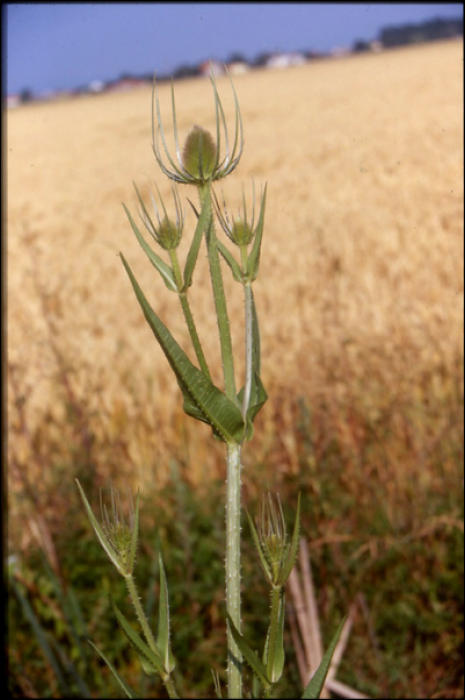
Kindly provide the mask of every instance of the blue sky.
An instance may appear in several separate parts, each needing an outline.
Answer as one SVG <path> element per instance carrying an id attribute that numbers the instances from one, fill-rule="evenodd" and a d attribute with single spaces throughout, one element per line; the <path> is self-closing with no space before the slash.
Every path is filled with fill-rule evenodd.
<path id="1" fill-rule="evenodd" d="M 458 17 L 463 15 L 462 3 L 373 3 L 140 3 L 72 3 L 4 4 L 4 74 L 6 91 L 11 94 L 27 88 L 39 95 L 49 90 L 68 89 L 88 84 L 93 80 L 113 80 L 123 73 L 152 73 L 169 74 L 182 64 L 194 65 L 211 58 L 226 60 L 232 53 L 239 52 L 252 61 L 260 52 L 268 51 L 315 50 L 324 52 L 336 47 L 351 47 L 356 39 L 368 40 L 375 39 L 381 27 L 393 24 L 422 21 L 436 17 Z"/>

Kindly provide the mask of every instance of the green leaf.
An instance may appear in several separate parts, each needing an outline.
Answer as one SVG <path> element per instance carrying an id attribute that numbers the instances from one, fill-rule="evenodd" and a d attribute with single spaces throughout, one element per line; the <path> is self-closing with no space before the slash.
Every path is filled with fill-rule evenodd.
<path id="1" fill-rule="evenodd" d="M 113 674 L 119 684 L 123 690 L 126 694 L 128 698 L 136 700 L 138 697 L 130 687 L 126 683 L 121 677 L 111 663 L 101 651 L 89 640 L 88 639 L 89 643 L 101 657 L 107 665 Z"/>
<path id="2" fill-rule="evenodd" d="M 96 534 L 103 548 L 118 571 L 121 575 L 125 576 L 126 572 L 121 565 L 118 556 L 103 530 L 94 515 L 81 486 L 78 480 L 76 478 L 75 480 L 77 484 L 83 501 L 89 518 Z"/>
<path id="3" fill-rule="evenodd" d="M 259 536 L 256 529 L 253 521 L 246 508 L 245 509 L 255 547 L 259 555 L 261 564 L 264 571 L 265 575 L 270 582 L 272 579 L 272 573 L 270 565 L 263 551 L 260 540 Z"/>
<path id="4" fill-rule="evenodd" d="M 223 440 L 229 442 L 240 442 L 244 431 L 244 423 L 240 409 L 221 392 L 199 369 L 195 367 L 164 324 L 149 305 L 128 264 L 121 253 L 121 257 L 140 305 L 147 321 L 159 343 L 169 363 L 175 374 L 188 406 L 195 405 L 197 414 L 193 417 L 202 416 L 201 420 L 207 422 L 221 435 Z"/>
<path id="5" fill-rule="evenodd" d="M 251 440 L 253 436 L 253 422 L 256 416 L 268 399 L 267 393 L 260 378 L 255 371 L 253 372 L 249 403 L 247 414 L 247 431 L 243 439 L 243 441 Z M 238 394 L 238 400 L 241 404 L 244 390 L 243 386 Z"/>
<path id="6" fill-rule="evenodd" d="M 268 399 L 268 396 L 260 377 L 261 361 L 261 350 L 258 317 L 255 304 L 252 287 L 250 284 L 246 290 L 250 296 L 252 315 L 252 378 L 250 396 L 247 411 L 247 423 L 248 421 L 247 433 L 244 440 L 250 440 L 253 436 L 253 422 L 256 416 Z M 241 405 L 242 403 L 243 387 L 237 396 Z"/>
<path id="7" fill-rule="evenodd" d="M 318 668 L 307 685 L 302 696 L 301 696 L 303 700 L 314 700 L 320 697 L 321 692 L 324 685 L 329 668 L 331 664 L 332 657 L 343 627 L 346 618 L 344 618 L 337 630 Z"/>
<path id="8" fill-rule="evenodd" d="M 273 656 L 273 665 L 272 669 L 267 666 L 268 674 L 272 683 L 278 682 L 282 676 L 284 667 L 285 659 L 283 636 L 284 624 L 284 596 L 282 592 L 280 599 L 277 626 L 277 633 L 275 643 L 275 648 Z"/>
<path id="9" fill-rule="evenodd" d="M 171 650 L 170 641 L 170 626 L 169 611 L 168 588 L 161 554 L 159 554 L 160 578 L 160 591 L 159 614 L 159 623 L 157 641 L 157 645 L 161 652 L 164 667 L 166 672 L 171 673 L 175 667 L 175 660 Z"/>
<path id="10" fill-rule="evenodd" d="M 132 572 L 134 568 L 137 556 L 138 545 L 139 523 L 139 490 L 137 495 L 133 526 L 131 536 L 131 545 L 129 555 L 129 571 Z"/>
<path id="11" fill-rule="evenodd" d="M 47 632 L 41 625 L 39 620 L 36 615 L 27 598 L 22 592 L 22 588 L 18 583 L 14 573 L 11 577 L 11 582 L 14 591 L 21 605 L 26 618 L 30 624 L 36 636 L 42 652 L 53 671 L 57 679 L 61 694 L 66 694 L 68 687 L 60 666 L 47 639 Z"/>
<path id="12" fill-rule="evenodd" d="M 265 207 L 266 201 L 267 183 L 265 186 L 261 204 L 260 215 L 256 230 L 251 252 L 248 259 L 247 270 L 247 275 L 251 281 L 255 280 L 258 275 L 259 270 L 261 246 L 264 223 Z"/>
<path id="13" fill-rule="evenodd" d="M 173 272 L 171 268 L 151 249 L 140 232 L 126 206 L 123 204 L 126 214 L 127 215 L 133 230 L 140 244 L 150 261 L 160 274 L 167 288 L 171 291 L 178 291 Z"/>
<path id="14" fill-rule="evenodd" d="M 193 204 L 189 201 L 198 219 L 191 246 L 188 253 L 184 270 L 184 285 L 182 291 L 185 292 L 192 283 L 192 277 L 196 263 L 200 246 L 203 236 L 203 232 L 205 227 L 206 219 L 210 209 L 210 191 L 208 191 L 199 216 Z"/>
<path id="15" fill-rule="evenodd" d="M 260 376 L 261 366 L 261 348 L 259 326 L 258 317 L 256 309 L 254 297 L 252 287 L 250 287 L 251 302 L 252 312 L 252 332 L 253 354 L 253 368 L 257 375 Z"/>
<path id="16" fill-rule="evenodd" d="M 136 650 L 143 664 L 144 671 L 149 673 L 158 672 L 162 677 L 166 675 L 161 654 L 159 649 L 153 650 L 146 644 L 132 627 L 123 614 L 112 600 L 112 606 L 116 617 L 123 631 Z"/>
<path id="17" fill-rule="evenodd" d="M 226 613 L 230 630 L 233 637 L 244 658 L 250 666 L 253 671 L 258 677 L 265 689 L 270 689 L 271 683 L 268 678 L 266 668 L 255 652 L 249 645 L 244 638 L 238 631 L 228 613 Z"/>
<path id="18" fill-rule="evenodd" d="M 297 511 L 295 519 L 294 528 L 290 546 L 287 557 L 279 574 L 277 583 L 283 587 L 286 582 L 294 566 L 297 556 L 299 540 L 300 518 L 300 509 L 301 495 L 299 491 L 298 500 Z"/>
<path id="19" fill-rule="evenodd" d="M 244 277 L 240 266 L 233 256 L 232 254 L 222 241 L 218 240 L 218 249 L 221 254 L 231 270 L 234 278 L 237 282 L 243 283 Z"/>

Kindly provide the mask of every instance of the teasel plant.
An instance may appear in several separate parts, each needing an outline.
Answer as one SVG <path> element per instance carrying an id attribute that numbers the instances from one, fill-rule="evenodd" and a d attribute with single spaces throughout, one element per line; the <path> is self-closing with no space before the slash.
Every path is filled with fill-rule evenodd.
<path id="1" fill-rule="evenodd" d="M 260 657 L 241 633 L 241 454 L 244 444 L 253 438 L 253 422 L 268 398 L 261 377 L 261 356 L 259 324 L 252 286 L 258 275 L 265 218 L 267 184 L 262 188 L 258 206 L 252 185 L 252 213 L 249 217 L 244 189 L 241 206 L 236 215 L 229 211 L 223 196 L 221 204 L 213 189 L 213 184 L 231 175 L 240 162 L 244 145 L 242 117 L 235 88 L 228 73 L 234 101 L 234 131 L 230 132 L 212 71 L 211 76 L 215 114 L 215 136 L 199 125 L 193 125 L 181 148 L 177 122 L 174 89 L 171 85 L 171 105 L 174 152 L 169 148 L 163 123 L 155 77 L 152 94 L 152 151 L 163 174 L 172 181 L 173 215 L 163 201 L 157 187 L 158 205 L 152 195 L 152 214 L 135 185 L 140 223 L 136 222 L 127 207 L 123 206 L 132 229 L 140 245 L 167 288 L 179 298 L 197 363 L 192 361 L 148 302 L 124 255 L 120 255 L 139 305 L 174 374 L 180 388 L 185 414 L 211 426 L 214 438 L 224 443 L 226 455 L 226 514 L 225 581 L 227 648 L 227 698 L 242 698 L 245 664 L 253 671 L 253 685 L 246 694 L 255 698 L 271 696 L 284 671 L 284 587 L 296 560 L 299 539 L 300 493 L 292 536 L 288 536 L 280 499 L 264 495 L 257 526 L 247 512 L 252 539 L 263 571 L 270 587 L 270 622 Z M 176 661 L 171 648 L 170 620 L 167 581 L 160 554 L 160 591 L 158 633 L 154 636 L 141 604 L 133 574 L 138 546 L 139 495 L 134 508 L 132 496 L 128 493 L 129 520 L 125 522 L 119 491 L 111 486 L 111 513 L 101 503 L 101 525 L 97 520 L 81 486 L 77 484 L 90 521 L 103 548 L 126 583 L 131 601 L 142 632 L 140 637 L 114 603 L 113 610 L 119 624 L 140 658 L 143 670 L 150 675 L 159 674 L 170 698 L 178 697 L 172 676 Z M 214 385 L 191 308 L 190 294 L 199 251 L 203 241 L 206 248 L 222 359 L 224 387 Z M 225 266 L 243 288 L 245 313 L 244 384 L 237 390 L 235 361 L 222 270 Z M 196 223 L 183 267 L 178 255 L 178 246 L 185 233 L 185 221 L 179 191 L 181 184 L 197 188 L 198 206 L 188 200 L 195 214 Z M 302 698 L 319 698 L 343 622 L 341 623 L 319 667 L 303 692 Z M 138 697 L 101 651 L 97 650 L 128 697 Z M 218 674 L 212 674 L 216 693 L 222 699 L 223 691 Z M 218 233 L 216 223 L 232 247 L 232 251 Z M 140 222 L 147 233 L 141 233 Z"/>

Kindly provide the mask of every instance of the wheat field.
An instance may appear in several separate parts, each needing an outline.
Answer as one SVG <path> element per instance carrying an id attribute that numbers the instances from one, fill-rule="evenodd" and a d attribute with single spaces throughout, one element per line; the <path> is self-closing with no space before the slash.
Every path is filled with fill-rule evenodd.
<path id="1" fill-rule="evenodd" d="M 449 42 L 311 63 L 284 71 L 258 70 L 234 78 L 245 130 L 245 149 L 239 168 L 216 188 L 232 208 L 240 204 L 241 186 L 269 184 L 260 278 L 254 290 L 261 323 L 263 379 L 271 398 L 257 422 L 257 441 L 267 455 L 275 441 L 281 441 L 275 459 L 293 468 L 293 437 L 291 431 L 295 398 L 302 395 L 315 405 L 350 407 L 355 395 L 374 413 L 396 402 L 400 414 L 407 401 L 423 402 L 421 377 L 429 373 L 438 377 L 438 398 L 463 357 L 463 42 Z M 7 177 L 7 317 L 9 453 L 19 463 L 27 463 L 47 440 L 65 440 L 66 395 L 85 407 L 94 438 L 111 445 L 124 439 L 127 460 L 140 481 L 163 478 L 173 445 L 188 444 L 192 473 L 200 479 L 213 459 L 208 429 L 182 416 L 178 387 L 140 311 L 117 253 L 123 251 L 153 307 L 186 347 L 187 336 L 175 295 L 168 293 L 140 249 L 122 208 L 122 201 L 135 213 L 134 180 L 145 196 L 156 181 L 169 206 L 170 185 L 160 172 L 151 151 L 151 86 L 128 93 L 106 94 L 50 103 L 24 105 L 6 115 Z M 194 122 L 211 129 L 215 123 L 210 81 L 198 78 L 175 83 L 178 124 L 183 136 Z M 204 252 L 192 288 L 191 303 L 216 381 L 221 384 L 220 357 Z M 241 353 L 243 302 L 240 288 L 225 271 L 235 348 Z M 165 126 L 170 131 L 170 86 L 164 83 L 158 88 Z M 228 117 L 233 117 L 233 103 L 227 78 L 216 80 Z M 188 230 L 194 222 L 187 196 L 196 204 L 196 192 L 181 185 Z M 338 426 L 348 444 L 355 439 L 353 430 L 342 422 Z"/>

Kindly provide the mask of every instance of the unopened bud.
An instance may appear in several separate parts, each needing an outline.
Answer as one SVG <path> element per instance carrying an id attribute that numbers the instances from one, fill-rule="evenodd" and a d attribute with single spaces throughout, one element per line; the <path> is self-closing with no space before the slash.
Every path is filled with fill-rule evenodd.
<path id="1" fill-rule="evenodd" d="M 254 231 L 249 224 L 245 221 L 239 219 L 239 220 L 234 221 L 229 234 L 230 239 L 238 246 L 247 246 L 252 240 L 254 235 Z"/>
<path id="2" fill-rule="evenodd" d="M 166 250 L 170 250 L 174 249 L 179 245 L 182 235 L 182 227 L 176 224 L 167 217 L 165 216 L 161 222 L 157 231 L 157 238 L 160 245 Z"/>

